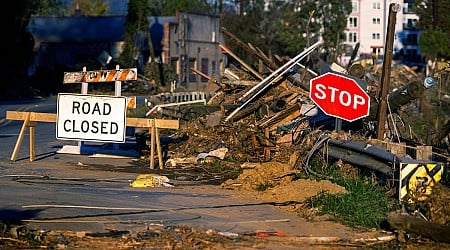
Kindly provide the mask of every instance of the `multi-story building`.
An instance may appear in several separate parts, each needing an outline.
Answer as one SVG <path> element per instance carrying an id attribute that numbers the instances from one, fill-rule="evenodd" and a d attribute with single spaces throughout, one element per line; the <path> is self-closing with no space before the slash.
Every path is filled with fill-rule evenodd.
<path id="1" fill-rule="evenodd" d="M 359 49 L 358 54 L 359 58 L 371 58 L 372 53 L 376 53 L 381 61 L 383 57 L 389 19 L 389 7 L 391 3 L 399 4 L 400 8 L 397 12 L 396 17 L 395 34 L 393 52 L 395 58 L 401 60 L 405 63 L 420 63 L 421 59 L 420 53 L 417 42 L 419 34 L 419 30 L 415 26 L 418 17 L 413 10 L 413 0 L 394 1 L 386 0 L 352 0 L 352 11 L 348 17 L 347 27 L 345 31 L 346 37 L 344 44 L 353 48 L 359 43 Z M 349 54 L 343 57 L 341 64 L 348 64 Z"/>

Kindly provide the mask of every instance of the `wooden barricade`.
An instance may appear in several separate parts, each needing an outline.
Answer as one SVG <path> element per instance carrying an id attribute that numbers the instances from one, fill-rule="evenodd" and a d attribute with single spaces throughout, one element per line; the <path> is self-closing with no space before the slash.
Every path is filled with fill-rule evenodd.
<path id="1" fill-rule="evenodd" d="M 26 128 L 29 127 L 30 141 L 30 160 L 31 162 L 35 160 L 35 127 L 38 122 L 57 122 L 57 114 L 51 113 L 28 112 L 12 111 L 6 111 L 6 120 L 24 120 L 15 146 L 11 158 L 12 162 L 16 160 L 25 134 Z M 126 127 L 148 128 L 151 135 L 150 156 L 150 168 L 154 170 L 155 162 L 154 164 L 155 148 L 156 146 L 156 151 L 159 162 L 159 168 L 163 169 L 163 161 L 158 129 L 179 129 L 179 120 L 148 119 L 146 118 L 136 118 L 126 117 Z"/>

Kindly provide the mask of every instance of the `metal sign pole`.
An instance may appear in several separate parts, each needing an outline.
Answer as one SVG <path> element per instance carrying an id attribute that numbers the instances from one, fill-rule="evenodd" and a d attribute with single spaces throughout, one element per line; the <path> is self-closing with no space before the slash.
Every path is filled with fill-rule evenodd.
<path id="1" fill-rule="evenodd" d="M 115 96 L 121 96 L 121 81 L 115 81 Z M 113 150 L 119 150 L 119 145 L 118 143 L 114 143 L 113 146 Z M 116 65 L 116 70 L 118 71 L 120 69 L 119 65 Z"/>
<path id="2" fill-rule="evenodd" d="M 86 95 L 87 95 L 88 91 L 88 84 L 89 86 L 88 82 L 82 82 L 81 90 L 81 94 Z M 82 149 L 83 145 L 84 147 L 84 142 L 80 140 L 79 142 L 78 140 L 78 149 L 81 155 Z M 86 67 L 83 67 L 83 72 L 86 72 L 87 71 Z"/>

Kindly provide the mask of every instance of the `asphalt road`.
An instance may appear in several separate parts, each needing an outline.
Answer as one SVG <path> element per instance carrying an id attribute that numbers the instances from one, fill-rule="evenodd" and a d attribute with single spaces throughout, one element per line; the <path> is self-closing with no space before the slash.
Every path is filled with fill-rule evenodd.
<path id="1" fill-rule="evenodd" d="M 306 221 L 300 217 L 277 208 L 272 204 L 261 202 L 232 190 L 226 190 L 217 186 L 192 183 L 170 187 L 134 188 L 129 185 L 139 175 L 136 171 L 138 159 L 130 157 L 93 157 L 89 155 L 56 153 L 66 145 L 78 145 L 78 141 L 60 141 L 55 138 L 55 123 L 39 123 L 36 128 L 36 160 L 30 163 L 28 144 L 28 129 L 23 141 L 17 160 L 12 162 L 10 158 L 23 122 L 5 120 L 6 110 L 14 110 L 44 112 L 56 112 L 56 97 L 43 99 L 17 102 L 0 102 L 0 220 L 13 225 L 25 225 L 31 229 L 64 230 L 103 232 L 107 230 L 138 230 L 152 226 L 186 225 L 204 229 L 213 229 L 218 231 L 239 233 L 258 230 L 281 231 L 293 236 L 350 237 L 350 231 L 341 227 L 339 231 L 334 227 L 317 229 L 323 224 Z M 140 173 L 152 173 L 150 169 L 140 166 Z M 106 168 L 91 168 L 100 165 Z M 127 171 L 128 167 L 134 171 Z"/>

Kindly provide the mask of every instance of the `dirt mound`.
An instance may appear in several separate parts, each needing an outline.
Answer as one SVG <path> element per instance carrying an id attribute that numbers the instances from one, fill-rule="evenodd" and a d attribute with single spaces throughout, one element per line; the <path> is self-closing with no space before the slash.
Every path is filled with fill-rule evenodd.
<path id="1" fill-rule="evenodd" d="M 294 202 L 300 203 L 304 201 L 308 198 L 316 195 L 322 192 L 327 192 L 332 194 L 343 193 L 347 191 L 342 187 L 327 180 L 319 181 L 308 179 L 295 179 L 295 174 L 300 172 L 298 170 L 294 170 L 289 164 L 273 162 L 268 162 L 266 163 L 249 163 L 242 166 L 244 169 L 242 174 L 236 179 L 232 180 L 230 179 L 223 183 L 222 187 L 236 190 L 240 192 L 246 192 L 254 194 L 256 198 L 266 201 L 281 202 L 293 201 Z"/>

